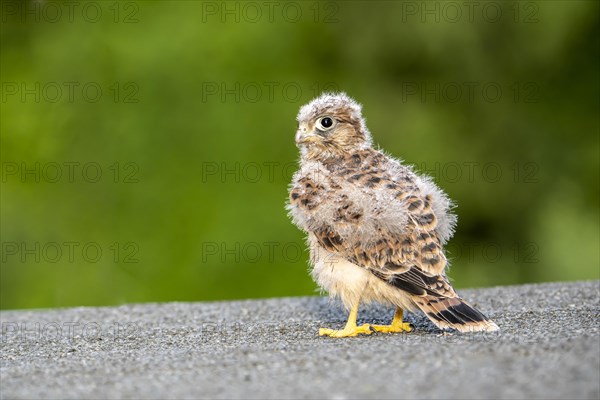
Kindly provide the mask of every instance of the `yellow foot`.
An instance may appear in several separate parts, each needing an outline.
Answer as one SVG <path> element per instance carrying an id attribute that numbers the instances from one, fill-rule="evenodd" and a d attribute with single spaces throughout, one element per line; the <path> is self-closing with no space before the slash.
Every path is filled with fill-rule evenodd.
<path id="1" fill-rule="evenodd" d="M 392 333 L 411 332 L 414 329 L 411 323 L 401 322 L 403 323 L 393 323 L 390 325 L 369 325 L 375 332 Z"/>
<path id="2" fill-rule="evenodd" d="M 364 334 L 368 335 L 372 333 L 372 331 L 369 324 L 364 324 L 364 325 L 352 327 L 346 327 L 342 330 L 336 330 L 325 328 L 319 328 L 319 336 L 327 336 L 336 338 L 351 337 L 357 336 L 359 334 Z"/>

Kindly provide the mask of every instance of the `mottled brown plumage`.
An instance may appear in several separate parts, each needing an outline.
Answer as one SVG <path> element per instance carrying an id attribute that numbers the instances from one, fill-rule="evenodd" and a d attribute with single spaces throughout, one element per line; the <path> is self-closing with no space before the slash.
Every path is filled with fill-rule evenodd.
<path id="1" fill-rule="evenodd" d="M 299 125 L 296 140 L 301 152 L 300 170 L 293 177 L 288 208 L 295 224 L 307 232 L 313 267 L 312 274 L 319 285 L 335 297 L 339 297 L 351 312 L 347 326 L 343 331 L 322 330 L 321 334 L 339 337 L 372 332 L 367 326 L 357 327 L 352 320 L 360 302 L 376 301 L 397 306 L 398 310 L 391 326 L 376 326 L 375 330 L 394 332 L 410 330 L 402 321 L 402 309 L 421 309 L 439 328 L 454 328 L 461 331 L 496 330 L 497 326 L 478 311 L 459 298 L 446 277 L 447 260 L 442 246 L 453 234 L 455 217 L 450 211 L 451 203 L 445 194 L 427 177 L 419 176 L 398 161 L 372 148 L 370 134 L 362 117 L 360 106 L 344 94 L 325 94 L 302 108 L 298 116 Z"/>

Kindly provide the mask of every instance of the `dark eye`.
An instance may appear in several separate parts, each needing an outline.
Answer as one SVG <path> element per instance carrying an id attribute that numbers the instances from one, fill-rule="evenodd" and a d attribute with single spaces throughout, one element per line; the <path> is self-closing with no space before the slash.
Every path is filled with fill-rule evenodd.
<path id="1" fill-rule="evenodd" d="M 325 131 L 331 129 L 334 125 L 334 121 L 331 117 L 325 116 L 326 117 L 322 117 L 317 120 L 317 129 Z"/>

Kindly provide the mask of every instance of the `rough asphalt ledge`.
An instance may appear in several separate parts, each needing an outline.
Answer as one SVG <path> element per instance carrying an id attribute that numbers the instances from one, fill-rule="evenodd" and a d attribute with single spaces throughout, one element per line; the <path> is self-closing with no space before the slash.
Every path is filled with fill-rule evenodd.
<path id="1" fill-rule="evenodd" d="M 318 297 L 203 303 L 138 304 L 113 307 L 1 312 L 2 334 L 0 346 L 1 398 L 424 398 L 483 398 L 598 399 L 600 395 L 600 281 L 583 282 L 516 286 L 462 291 L 462 295 L 490 315 L 501 328 L 501 334 L 441 334 L 421 315 L 407 315 L 417 329 L 411 334 L 376 334 L 366 337 L 343 339 L 319 338 L 316 332 L 320 326 L 342 327 L 346 313 L 327 299 Z M 359 322 L 387 322 L 393 310 L 368 305 L 359 313 Z"/>

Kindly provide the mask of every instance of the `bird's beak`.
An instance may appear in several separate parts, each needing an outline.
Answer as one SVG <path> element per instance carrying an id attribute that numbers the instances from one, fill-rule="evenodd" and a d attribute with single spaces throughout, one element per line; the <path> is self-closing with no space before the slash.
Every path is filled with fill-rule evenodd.
<path id="1" fill-rule="evenodd" d="M 312 133 L 307 133 L 297 132 L 296 137 L 296 143 L 300 145 L 301 144 L 307 144 L 313 142 L 315 142 L 318 138 L 318 136 Z"/>
<path id="2" fill-rule="evenodd" d="M 298 145 L 310 143 L 316 141 L 319 137 L 314 132 L 310 132 L 307 127 L 306 125 L 302 124 L 298 129 L 295 136 L 295 140 Z"/>

